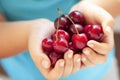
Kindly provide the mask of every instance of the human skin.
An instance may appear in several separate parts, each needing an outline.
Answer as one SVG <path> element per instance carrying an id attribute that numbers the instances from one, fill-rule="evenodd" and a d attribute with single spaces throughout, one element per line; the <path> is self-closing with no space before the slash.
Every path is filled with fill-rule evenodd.
<path id="1" fill-rule="evenodd" d="M 69 50 L 69 51 L 65 53 L 64 59 L 58 60 L 55 66 L 55 68 L 51 69 L 50 66 L 50 62 L 48 57 L 43 53 L 42 48 L 41 51 L 39 45 L 41 45 L 41 40 L 46 37 L 54 30 L 53 24 L 54 23 L 50 21 L 45 19 L 41 19 L 29 21 L 8 22 L 6 20 L 5 22 L 5 17 L 2 15 L 0 15 L 0 49 L 0 58 L 4 58 L 19 54 L 19 53 L 29 49 L 30 53 L 30 54 L 35 64 L 41 72 L 47 79 L 52 80 L 56 80 L 62 77 L 68 76 L 70 74 L 77 71 L 81 68 L 87 66 L 93 66 L 97 64 L 101 64 L 105 62 L 107 58 L 108 53 L 112 48 L 114 44 L 113 36 L 113 32 L 111 28 L 113 27 L 114 23 L 112 16 L 114 17 L 118 16 L 120 12 L 116 9 L 119 9 L 120 8 L 119 4 L 120 4 L 117 0 L 113 2 L 113 0 L 82 0 L 84 1 L 80 2 L 72 7 L 71 11 L 76 10 L 78 10 L 82 12 L 87 20 L 88 23 L 100 23 L 103 27 L 105 35 L 104 41 L 103 43 L 99 43 L 94 41 L 89 41 L 88 44 L 89 47 L 86 47 L 83 51 L 83 55 L 74 55 L 73 57 L 73 52 Z M 49 29 L 42 26 L 47 26 L 50 25 L 50 27 Z M 45 33 L 41 31 L 45 31 L 49 33 L 44 34 L 42 33 Z M 81 65 L 81 60 L 84 64 Z M 109 48 L 105 46 L 110 46 Z M 88 6 L 90 7 L 86 7 L 86 5 Z M 89 45 L 92 44 L 92 46 Z M 113 4 L 114 2 L 114 6 Z M 102 50 L 102 54 L 101 52 Z M 97 56 L 97 60 L 96 58 Z"/>

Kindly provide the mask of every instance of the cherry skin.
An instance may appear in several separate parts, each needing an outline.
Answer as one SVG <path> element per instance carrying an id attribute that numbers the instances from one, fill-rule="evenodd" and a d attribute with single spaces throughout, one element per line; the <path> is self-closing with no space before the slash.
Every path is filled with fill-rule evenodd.
<path id="1" fill-rule="evenodd" d="M 53 44 L 53 48 L 56 53 L 60 54 L 64 54 L 68 49 L 68 43 L 66 39 L 62 38 L 61 38 L 59 39 L 57 40 L 59 41 L 54 41 Z"/>
<path id="2" fill-rule="evenodd" d="M 67 18 L 63 15 L 61 16 L 58 18 L 57 17 L 54 23 L 55 28 L 57 29 L 58 26 L 58 29 L 67 30 L 68 26 L 70 25 L 70 21 L 67 19 L 69 18 Z"/>
<path id="3" fill-rule="evenodd" d="M 73 47 L 73 46 L 72 42 L 69 42 L 69 49 L 71 49 L 75 55 L 76 52 L 77 54 L 79 50 Z"/>
<path id="4" fill-rule="evenodd" d="M 83 24 L 84 24 L 85 20 L 83 14 L 81 12 L 77 11 L 74 11 L 69 14 L 69 15 L 71 19 L 72 19 L 74 23 Z"/>
<path id="5" fill-rule="evenodd" d="M 53 45 L 53 40 L 49 38 L 45 38 L 42 42 L 42 48 L 44 52 L 48 53 L 52 51 L 53 50 L 52 43 Z"/>
<path id="6" fill-rule="evenodd" d="M 66 40 L 69 41 L 70 38 L 70 35 L 65 31 L 64 30 L 57 30 L 57 32 L 55 31 L 54 34 L 52 36 L 53 41 L 56 41 L 56 38 L 60 39 L 60 38 L 65 38 Z M 58 35 L 57 35 L 58 34 Z M 57 36 L 57 37 L 56 37 Z"/>
<path id="7" fill-rule="evenodd" d="M 69 30 L 68 29 L 69 34 L 72 34 L 70 35 L 77 33 L 76 30 L 77 29 L 79 33 L 83 33 L 84 28 L 83 27 L 82 25 L 78 24 L 76 24 L 72 25 L 74 24 L 70 25 Z M 75 30 L 75 28 L 76 28 L 76 29 Z"/>
<path id="8" fill-rule="evenodd" d="M 73 46 L 77 49 L 82 49 L 86 47 L 88 39 L 87 38 L 86 34 L 82 33 L 80 34 L 73 34 L 72 38 Z"/>
<path id="9" fill-rule="evenodd" d="M 86 33 L 89 40 L 93 40 L 100 41 L 103 35 L 102 25 L 101 27 L 101 25 L 86 25 L 84 29 L 85 33 Z M 90 26 L 91 26 L 91 27 L 90 28 Z"/>
<path id="10" fill-rule="evenodd" d="M 51 67 L 54 67 L 57 61 L 58 60 L 63 58 L 63 55 L 58 54 L 55 52 L 51 52 L 48 56 L 51 62 Z"/>
<path id="11" fill-rule="evenodd" d="M 88 24 L 90 25 L 85 25 L 84 28 L 84 33 L 88 33 L 88 32 L 92 27 L 92 25 Z"/>

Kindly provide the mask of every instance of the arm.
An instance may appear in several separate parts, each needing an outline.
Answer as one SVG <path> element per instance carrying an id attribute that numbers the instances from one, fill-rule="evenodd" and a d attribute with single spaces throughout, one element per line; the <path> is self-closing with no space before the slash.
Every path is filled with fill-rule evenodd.
<path id="1" fill-rule="evenodd" d="M 0 16 L 0 58 L 2 58 L 12 56 L 21 52 L 27 49 L 28 42 L 27 44 L 28 37 L 28 33 L 29 35 L 31 28 L 32 30 L 31 24 L 32 26 L 32 23 L 27 21 L 23 22 L 25 21 L 15 22 L 5 22 L 5 19 L 3 15 L 1 13 Z"/>
<path id="2" fill-rule="evenodd" d="M 25 50 L 29 50 L 31 57 L 35 64 L 43 75 L 49 80 L 57 80 L 62 76 L 66 76 L 72 73 L 72 72 L 76 72 L 79 69 L 80 65 L 80 56 L 78 55 L 72 56 L 73 52 L 71 51 L 70 50 L 65 53 L 64 59 L 59 59 L 56 63 L 55 67 L 53 68 L 50 67 L 51 64 L 49 59 L 48 57 L 43 51 L 40 45 L 41 45 L 42 40 L 47 37 L 48 37 L 55 31 L 53 22 L 50 21 L 46 19 L 41 19 L 37 20 L 29 21 L 9 22 L 0 22 L 0 58 L 2 58 L 12 56 L 17 54 Z M 74 64 L 74 68 L 73 65 L 73 59 L 75 63 Z M 67 56 L 70 55 L 71 57 Z M 65 63 L 66 60 L 66 65 Z"/>
<path id="3" fill-rule="evenodd" d="M 120 15 L 120 0 L 85 0 L 83 1 L 88 1 L 94 3 L 99 6 L 103 8 L 109 12 L 113 17 L 115 17 L 119 15 Z"/>
<path id="4" fill-rule="evenodd" d="M 0 22 L 4 22 L 5 20 L 5 18 L 3 14 L 1 12 L 0 15 Z"/>

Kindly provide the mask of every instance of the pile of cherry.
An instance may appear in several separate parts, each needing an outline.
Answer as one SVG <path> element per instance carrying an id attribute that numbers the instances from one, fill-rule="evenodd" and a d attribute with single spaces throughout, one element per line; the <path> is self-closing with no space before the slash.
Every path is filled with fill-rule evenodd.
<path id="1" fill-rule="evenodd" d="M 100 42 L 103 35 L 103 31 L 101 25 L 95 24 L 96 25 L 89 24 L 85 24 L 85 20 L 83 14 L 81 12 L 77 11 L 74 11 L 72 12 L 68 15 L 63 14 L 55 20 L 54 25 L 56 29 L 54 33 L 51 36 L 51 38 L 46 38 L 42 41 L 42 45 L 43 51 L 47 54 L 51 61 L 51 67 L 54 67 L 56 62 L 58 59 L 62 59 L 63 57 L 65 52 L 69 49 L 70 49 L 75 53 L 73 54 L 79 53 L 77 54 L 81 53 L 82 49 L 86 47 L 89 40 L 93 40 L 98 41 Z"/>

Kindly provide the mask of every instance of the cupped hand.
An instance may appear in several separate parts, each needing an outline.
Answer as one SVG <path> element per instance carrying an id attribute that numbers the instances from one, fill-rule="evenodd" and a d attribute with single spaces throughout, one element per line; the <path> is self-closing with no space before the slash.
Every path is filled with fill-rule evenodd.
<path id="1" fill-rule="evenodd" d="M 83 54 L 81 55 L 82 59 L 83 66 L 82 64 L 81 66 L 82 68 L 86 66 L 95 66 L 97 64 L 102 64 L 106 62 L 108 55 L 109 51 L 110 52 L 114 45 L 114 40 L 112 27 L 114 26 L 114 20 L 113 18 L 109 13 L 99 6 L 98 6 L 95 4 L 89 1 L 89 3 L 87 0 L 85 1 L 79 2 L 79 3 L 72 7 L 71 11 L 77 10 L 83 13 L 84 16 L 86 21 L 86 24 L 98 24 L 102 25 L 103 30 L 104 34 L 103 39 L 102 37 L 102 42 L 98 42 L 93 40 L 88 41 L 87 46 L 89 46 L 83 49 Z"/>
<path id="2" fill-rule="evenodd" d="M 29 38 L 29 44 L 28 42 L 30 54 L 35 64 L 40 71 L 46 79 L 51 80 L 57 80 L 61 77 L 65 77 L 79 70 L 80 65 L 81 65 L 80 61 L 81 59 L 80 55 L 76 54 L 77 55 L 73 55 L 73 52 L 70 50 L 67 51 L 64 56 L 64 59 L 59 59 L 56 63 L 54 68 L 49 67 L 51 66 L 51 63 L 48 57 L 43 51 L 41 45 L 43 44 L 41 44 L 43 39 L 45 38 L 49 38 L 51 35 L 52 34 L 54 33 L 55 29 L 53 24 L 54 23 L 46 19 L 39 19 L 41 20 L 36 20 L 34 21 L 33 30 L 32 30 L 30 35 Z"/>

